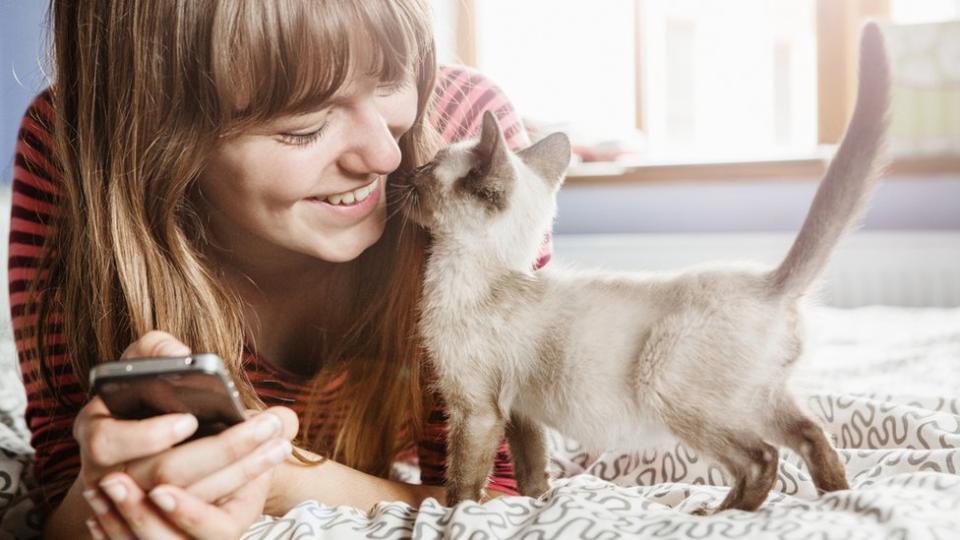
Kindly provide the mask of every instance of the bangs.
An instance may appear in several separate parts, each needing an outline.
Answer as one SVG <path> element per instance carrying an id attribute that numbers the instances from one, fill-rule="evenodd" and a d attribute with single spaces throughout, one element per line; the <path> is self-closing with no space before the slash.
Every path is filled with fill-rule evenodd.
<path id="1" fill-rule="evenodd" d="M 412 77 L 416 82 L 424 55 L 433 54 L 433 40 L 428 10 L 420 0 L 399 1 L 339 0 L 312 1 L 290 0 L 273 2 L 258 0 L 221 2 L 215 16 L 212 39 L 211 66 L 220 105 L 221 131 L 233 131 L 286 114 L 302 113 L 320 108 L 351 78 L 365 75 L 389 87 Z"/>

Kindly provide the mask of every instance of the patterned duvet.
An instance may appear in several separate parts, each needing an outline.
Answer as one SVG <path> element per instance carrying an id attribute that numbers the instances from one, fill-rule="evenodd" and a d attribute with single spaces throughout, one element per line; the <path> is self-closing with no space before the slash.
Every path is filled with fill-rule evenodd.
<path id="1" fill-rule="evenodd" d="M 726 493 L 724 473 L 681 445 L 637 452 L 607 452 L 599 455 L 583 451 L 579 443 L 551 434 L 553 480 L 551 489 L 542 498 L 503 497 L 484 504 L 466 503 L 447 509 L 430 498 L 417 509 L 401 503 L 380 503 L 370 515 L 351 508 L 329 507 L 313 501 L 304 502 L 280 518 L 264 518 L 253 526 L 244 538 L 572 538 L 595 539 L 634 538 L 762 538 L 795 539 L 960 538 L 960 309 L 921 309 L 873 307 L 848 310 L 817 308 L 810 313 L 809 352 L 793 376 L 793 387 L 814 416 L 818 417 L 838 445 L 853 489 L 818 497 L 802 461 L 788 450 L 782 449 L 779 478 L 766 503 L 755 514 L 731 511 L 704 518 L 690 515 L 693 510 L 719 504 Z M 7 530 L 18 526 L 25 536 L 24 508 L 17 508 L 3 524 Z M 411 480 L 417 476 L 413 464 L 397 464 L 396 477 Z"/>

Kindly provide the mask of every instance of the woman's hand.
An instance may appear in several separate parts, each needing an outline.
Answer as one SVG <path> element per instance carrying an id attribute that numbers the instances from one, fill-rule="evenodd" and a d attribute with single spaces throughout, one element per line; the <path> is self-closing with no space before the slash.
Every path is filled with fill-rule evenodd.
<path id="1" fill-rule="evenodd" d="M 233 493 L 226 500 L 211 504 L 183 489 L 170 485 L 165 485 L 155 488 L 146 494 L 130 476 L 122 473 L 111 473 L 100 485 L 101 489 L 109 494 L 114 507 L 108 513 L 87 520 L 87 525 L 95 539 L 109 538 L 114 539 L 195 538 L 208 539 L 235 539 L 240 537 L 261 514 L 274 470 L 270 469 Z"/>
<path id="2" fill-rule="evenodd" d="M 216 435 L 202 438 L 174 448 L 175 444 L 189 437 L 198 427 L 192 415 L 171 414 L 140 420 L 119 420 L 112 418 L 101 399 L 95 398 L 80 411 L 74 426 L 74 435 L 80 444 L 81 462 L 80 478 L 85 497 L 97 516 L 88 523 L 94 536 L 117 538 L 177 538 L 186 535 L 205 538 L 237 537 L 261 514 L 274 469 L 290 452 L 290 442 L 298 428 L 296 414 L 284 407 L 274 407 Z M 189 355 L 189 348 L 164 332 L 150 332 L 127 349 L 122 357 Z"/>

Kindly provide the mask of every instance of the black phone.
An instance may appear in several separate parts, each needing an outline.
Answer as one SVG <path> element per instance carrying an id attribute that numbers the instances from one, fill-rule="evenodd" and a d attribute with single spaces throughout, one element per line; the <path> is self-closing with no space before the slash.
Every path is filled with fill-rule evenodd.
<path id="1" fill-rule="evenodd" d="M 191 413 L 198 419 L 199 428 L 187 441 L 214 434 L 245 420 L 244 409 L 239 399 L 239 392 L 219 356 L 207 353 L 176 357 L 141 358 L 100 364 L 90 370 L 90 387 L 95 395 L 99 395 L 113 416 L 122 419 L 143 419 L 158 415 L 172 413 Z"/>

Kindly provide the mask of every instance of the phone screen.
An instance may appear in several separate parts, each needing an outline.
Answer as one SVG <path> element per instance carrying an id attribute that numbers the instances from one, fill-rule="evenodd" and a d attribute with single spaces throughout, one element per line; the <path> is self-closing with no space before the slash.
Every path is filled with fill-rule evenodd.
<path id="1" fill-rule="evenodd" d="M 197 417 L 199 424 L 198 430 L 189 440 L 216 433 L 244 420 L 233 404 L 230 391 L 218 375 L 199 371 L 185 371 L 157 374 L 149 374 L 118 377 L 108 377 L 98 380 L 95 389 L 115 417 L 126 419 L 142 419 L 162 414 L 177 413 L 189 413 Z"/>

